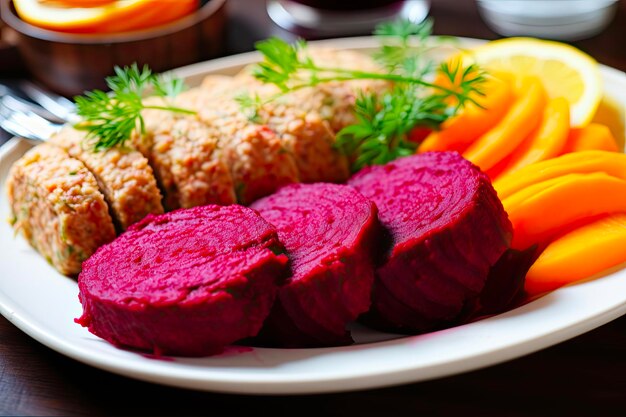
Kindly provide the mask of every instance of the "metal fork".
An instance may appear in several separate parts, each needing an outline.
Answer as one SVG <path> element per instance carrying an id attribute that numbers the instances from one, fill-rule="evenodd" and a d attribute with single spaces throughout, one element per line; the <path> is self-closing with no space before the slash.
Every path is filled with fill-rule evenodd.
<path id="1" fill-rule="evenodd" d="M 45 91 L 31 82 L 21 82 L 20 86 L 23 93 L 33 101 L 25 100 L 16 95 L 10 87 L 0 84 L 0 127 L 9 133 L 36 142 L 45 141 L 62 128 L 64 122 L 73 122 L 77 119 L 73 103 L 67 99 Z"/>
<path id="2" fill-rule="evenodd" d="M 63 124 L 59 123 L 55 123 L 45 118 L 30 110 L 25 111 L 18 109 L 13 105 L 17 104 L 11 96 L 5 96 L 0 98 L 0 127 L 9 133 L 35 142 L 45 141 L 62 128 Z"/>
<path id="3" fill-rule="evenodd" d="M 19 84 L 20 89 L 32 100 L 48 112 L 53 115 L 61 121 L 70 122 L 77 122 L 76 109 L 74 103 L 66 98 L 47 91 L 35 84 L 29 81 L 21 81 Z"/>

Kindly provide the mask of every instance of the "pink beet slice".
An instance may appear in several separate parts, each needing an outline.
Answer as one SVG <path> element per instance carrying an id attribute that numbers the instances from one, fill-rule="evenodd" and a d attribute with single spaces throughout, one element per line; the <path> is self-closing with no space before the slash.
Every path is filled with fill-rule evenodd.
<path id="1" fill-rule="evenodd" d="M 287 260 L 274 228 L 251 209 L 236 205 L 224 206 L 209 205 L 176 211 L 158 216 L 150 215 L 133 226 L 111 243 L 102 247 L 84 263 L 78 279 L 83 315 L 76 321 L 98 336 L 116 345 L 150 351 L 154 353 L 187 356 L 202 356 L 220 352 L 225 346 L 243 338 L 256 335 L 269 312 L 277 291 L 279 279 L 283 279 L 288 271 Z"/>
<path id="2" fill-rule="evenodd" d="M 392 245 L 383 265 L 377 268 L 372 300 L 372 309 L 366 320 L 377 327 L 407 332 L 421 332 L 450 325 L 459 317 L 466 304 L 472 301 L 481 293 L 490 269 L 509 246 L 512 235 L 512 226 L 487 176 L 456 152 L 432 152 L 399 159 L 383 166 L 376 166 L 364 169 L 351 178 L 348 183 L 377 204 L 379 211 L 379 220 L 391 235 Z"/>
<path id="3" fill-rule="evenodd" d="M 274 306 L 261 333 L 261 339 L 268 344 L 290 347 L 323 346 L 340 345 L 353 342 L 345 326 L 369 309 L 374 272 L 372 258 L 373 243 L 379 231 L 376 206 L 351 187 L 335 184 L 317 183 L 313 184 L 295 184 L 284 187 L 274 194 L 256 202 L 251 206 L 277 228 L 279 237 L 284 244 L 291 262 L 292 274 L 281 288 Z"/>

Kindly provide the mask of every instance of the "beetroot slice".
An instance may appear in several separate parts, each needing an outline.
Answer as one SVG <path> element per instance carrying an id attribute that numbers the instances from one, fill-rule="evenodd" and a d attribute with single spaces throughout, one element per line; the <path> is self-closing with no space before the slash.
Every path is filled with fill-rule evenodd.
<path id="1" fill-rule="evenodd" d="M 477 315 L 498 314 L 513 308 L 516 304 L 520 303 L 524 296 L 524 287 L 526 274 L 538 257 L 538 253 L 536 245 L 534 245 L 523 251 L 512 249 L 508 249 L 495 264 L 491 269 L 484 288 L 478 301 L 477 311 L 473 314 Z"/>
<path id="2" fill-rule="evenodd" d="M 351 178 L 348 183 L 377 204 L 379 211 L 379 219 L 391 236 L 392 245 L 383 265 L 377 269 L 371 308 L 367 320 L 376 327 L 414 333 L 451 325 L 460 315 L 466 303 L 479 295 L 483 288 L 490 268 L 508 247 L 512 236 L 512 226 L 487 176 L 455 152 L 431 152 L 400 159 L 383 166 L 366 168 Z"/>
<path id="3" fill-rule="evenodd" d="M 292 275 L 280 289 L 276 302 L 261 333 L 261 341 L 272 345 L 294 347 L 342 345 L 353 341 L 346 329 L 346 324 L 354 320 L 369 308 L 374 272 L 372 260 L 372 247 L 379 231 L 376 206 L 352 188 L 344 185 L 318 183 L 314 184 L 295 184 L 284 187 L 274 194 L 256 202 L 251 206 L 277 228 L 279 237 L 284 244 L 291 262 Z"/>
<path id="4" fill-rule="evenodd" d="M 83 264 L 83 269 L 78 279 L 83 315 L 76 321 L 98 336 L 116 345 L 151 351 L 155 353 L 188 356 L 201 356 L 220 352 L 225 346 L 245 337 L 256 335 L 269 312 L 278 288 L 278 280 L 284 278 L 288 270 L 286 255 L 277 253 L 284 251 L 274 228 L 251 209 L 235 205 L 225 207 L 211 205 L 180 210 L 157 216 L 151 215 L 134 225 L 110 244 L 103 246 Z"/>

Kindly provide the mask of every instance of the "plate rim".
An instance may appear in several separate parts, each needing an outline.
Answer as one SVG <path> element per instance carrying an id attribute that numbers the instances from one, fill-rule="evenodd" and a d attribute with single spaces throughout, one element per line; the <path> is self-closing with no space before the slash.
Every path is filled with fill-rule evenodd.
<path id="1" fill-rule="evenodd" d="M 535 352 L 586 332 L 610 321 L 626 313 L 626 300 L 581 321 L 576 322 L 548 334 L 542 334 L 510 346 L 506 345 L 471 356 L 418 368 L 412 367 L 381 372 L 358 372 L 326 379 L 322 376 L 304 378 L 299 375 L 279 375 L 275 380 L 263 375 L 250 375 L 230 374 L 225 371 L 216 372 L 212 379 L 201 373 L 196 374 L 165 367 L 159 362 L 140 362 L 134 367 L 127 367 L 132 360 L 119 362 L 118 357 L 90 355 L 84 347 L 74 346 L 57 335 L 38 327 L 30 321 L 27 313 L 20 314 L 18 309 L 0 288 L 0 313 L 21 330 L 37 341 L 62 354 L 85 364 L 114 373 L 150 382 L 186 388 L 218 392 L 248 394 L 305 394 L 339 392 L 382 387 L 428 380 L 478 369 L 497 364 Z M 260 56 L 257 52 L 248 52 L 190 65 L 173 70 L 176 74 L 187 78 L 248 64 Z M 375 38 L 369 36 L 354 38 L 341 38 L 312 42 L 316 44 L 348 49 L 367 49 L 375 46 Z M 23 140 L 14 138 L 0 147 L 0 165 L 14 155 Z M 490 320 L 515 316 L 521 310 L 537 301 L 494 317 L 449 329 L 453 330 L 483 324 Z M 601 73 L 621 81 L 626 95 L 626 73 L 601 64 Z M 408 336 L 400 339 L 359 346 L 401 344 L 420 336 Z M 479 44 L 486 41 L 472 38 L 459 38 L 463 45 Z M 565 287 L 543 298 L 557 297 L 570 291 L 572 287 Z M 339 350 L 343 348 L 304 349 L 310 351 Z M 3 180 L 1 198 L 6 199 Z"/>

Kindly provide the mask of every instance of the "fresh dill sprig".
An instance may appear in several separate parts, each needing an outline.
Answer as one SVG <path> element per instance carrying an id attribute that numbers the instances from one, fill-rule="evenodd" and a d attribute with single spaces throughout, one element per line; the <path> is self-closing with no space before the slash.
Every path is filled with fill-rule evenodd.
<path id="1" fill-rule="evenodd" d="M 368 165 L 377 164 L 384 164 L 400 157 L 413 154 L 417 148 L 417 144 L 408 140 L 408 135 L 413 128 L 418 125 L 435 128 L 448 118 L 447 112 L 448 106 L 438 97 L 432 95 L 423 97 L 415 96 L 415 90 L 404 85 L 397 85 L 389 92 L 379 97 L 373 94 L 361 94 L 356 101 L 355 110 L 358 122 L 343 129 L 337 135 L 336 146 L 350 159 L 352 170 L 357 171 Z"/>
<path id="2" fill-rule="evenodd" d="M 315 86 L 322 83 L 333 81 L 346 81 L 358 79 L 364 79 L 383 80 L 395 82 L 404 82 L 434 88 L 446 90 L 451 94 L 456 95 L 455 91 L 434 84 L 421 78 L 401 74 L 372 72 L 342 68 L 318 66 L 311 58 L 307 56 L 303 40 L 293 46 L 278 38 L 272 38 L 256 43 L 256 48 L 263 54 L 264 60 L 253 68 L 253 76 L 263 82 L 275 85 L 284 93 L 292 92 L 303 88 Z M 276 53 L 280 50 L 284 53 Z M 271 50 L 271 54 L 266 53 Z"/>
<path id="3" fill-rule="evenodd" d="M 128 140 L 135 129 L 145 134 L 144 120 L 140 112 L 144 109 L 157 109 L 167 111 L 190 114 L 194 114 L 194 111 L 168 105 L 159 106 L 143 104 L 143 94 L 151 88 L 156 96 L 167 98 L 172 98 L 182 91 L 184 86 L 183 81 L 173 77 L 157 76 L 145 65 L 141 70 L 136 63 L 128 67 L 114 67 L 115 75 L 106 78 L 106 82 L 111 91 L 109 93 L 99 90 L 88 91 L 82 96 L 75 97 L 77 113 L 83 119 L 74 126 L 78 129 L 87 131 L 87 140 L 93 140 L 93 148 L 97 151 L 108 149 L 115 146 L 122 145 Z"/>
<path id="4" fill-rule="evenodd" d="M 264 59 L 253 68 L 253 76 L 264 83 L 274 84 L 281 92 L 264 100 L 244 95 L 237 100 L 248 115 L 256 116 L 261 106 L 287 93 L 331 81 L 345 81 L 363 79 L 390 81 L 394 87 L 388 92 L 379 97 L 373 93 L 361 94 L 356 101 L 355 111 L 357 123 L 338 131 L 336 147 L 349 157 L 354 171 L 371 164 L 383 164 L 399 157 L 412 154 L 418 145 L 408 140 L 409 132 L 418 125 L 436 129 L 446 120 L 454 115 L 468 103 L 480 104 L 476 101 L 477 97 L 483 95 L 482 86 L 486 78 L 485 72 L 475 65 L 463 67 L 460 62 L 445 62 L 437 66 L 426 54 L 433 46 L 427 44 L 432 31 L 432 20 L 427 20 L 419 24 L 404 20 L 379 25 L 374 33 L 379 40 L 380 46 L 373 56 L 386 72 L 381 73 L 317 65 L 307 54 L 305 41 L 299 41 L 292 45 L 278 38 L 271 38 L 257 43 L 256 47 Z M 445 82 L 432 82 L 434 78 Z"/>
<path id="5" fill-rule="evenodd" d="M 486 72 L 480 68 L 477 64 L 473 64 L 463 67 L 460 61 L 455 60 L 450 62 L 445 61 L 441 63 L 438 69 L 438 73 L 445 78 L 446 82 L 454 86 L 455 89 L 460 92 L 461 99 L 457 102 L 455 112 L 463 108 L 468 101 L 479 107 L 484 108 L 476 99 L 475 96 L 483 97 L 485 94 L 483 87 L 486 80 Z"/>
<path id="6" fill-rule="evenodd" d="M 395 84 L 393 89 L 379 98 L 373 92 L 358 98 L 356 104 L 357 123 L 347 127 L 338 132 L 335 146 L 349 158 L 353 173 L 368 165 L 384 164 L 397 158 L 413 154 L 419 145 L 409 140 L 410 132 L 417 126 L 425 127 L 436 131 L 442 123 L 456 114 L 469 102 L 481 107 L 475 97 L 484 95 L 482 85 L 485 80 L 485 74 L 475 64 L 463 68 L 459 62 L 444 62 L 434 71 L 459 94 L 452 94 L 446 90 L 416 88 L 412 84 L 400 82 Z"/>
<path id="7" fill-rule="evenodd" d="M 388 54 L 382 52 L 384 48 L 374 54 L 390 65 L 397 66 L 401 63 L 409 69 L 405 68 L 401 71 L 384 73 L 363 71 L 353 69 L 318 66 L 306 52 L 307 45 L 305 41 L 299 40 L 294 44 L 290 44 L 279 38 L 273 37 L 256 43 L 255 47 L 263 55 L 263 61 L 253 66 L 252 75 L 262 82 L 275 85 L 281 92 L 286 93 L 331 81 L 346 81 L 358 79 L 367 79 L 406 83 L 427 87 L 442 91 L 463 101 L 464 92 L 438 85 L 426 80 L 424 76 L 427 71 L 422 70 L 418 72 L 420 76 L 415 76 L 416 69 L 423 66 L 415 65 L 415 55 L 421 58 L 421 53 L 410 50 L 414 48 L 408 40 L 411 35 L 398 29 L 407 40 L 393 47 L 393 52 L 387 47 Z M 418 40 L 427 38 L 432 25 L 429 20 L 419 25 L 409 26 L 414 31 L 419 34 Z M 393 33 L 392 26 L 404 27 L 407 23 L 401 20 L 396 22 L 387 24 L 389 28 L 379 33 Z M 404 59 L 400 60 L 399 56 L 411 58 L 409 63 Z M 426 68 L 432 69 L 432 65 L 428 64 Z M 281 96 L 276 94 L 273 99 Z M 384 37 L 393 35 L 380 35 Z"/>

